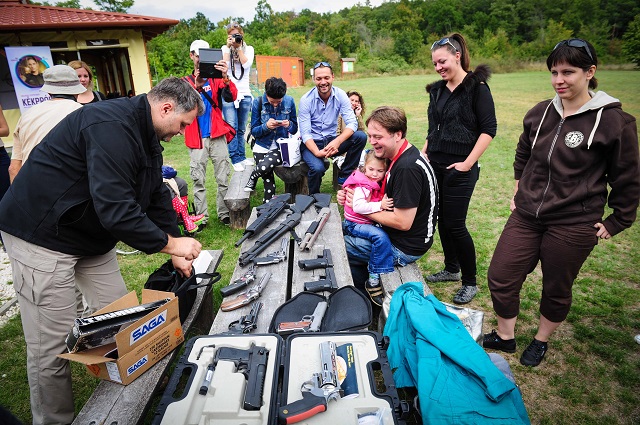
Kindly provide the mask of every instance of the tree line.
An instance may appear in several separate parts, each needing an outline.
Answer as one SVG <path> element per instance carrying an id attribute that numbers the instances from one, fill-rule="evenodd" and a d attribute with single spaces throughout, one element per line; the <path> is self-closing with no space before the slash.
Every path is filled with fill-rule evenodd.
<path id="1" fill-rule="evenodd" d="M 200 11 L 193 18 L 180 20 L 179 24 L 148 43 L 149 61 L 154 81 L 170 75 L 183 75 L 192 71 L 188 49 L 192 40 L 202 38 L 214 48 L 226 43 L 224 25 L 236 20 L 243 26 L 247 43 L 254 46 L 256 54 L 301 57 L 307 70 L 319 61 L 339 62 L 342 57 L 356 58 L 358 74 L 404 73 L 432 68 L 430 46 L 435 41 L 452 32 L 461 32 L 467 40 L 474 63 L 487 62 L 497 71 L 511 71 L 545 59 L 558 41 L 574 37 L 587 39 L 594 45 L 602 64 L 634 63 L 640 67 L 640 2 L 634 0 L 390 0 L 376 7 L 370 5 L 369 0 L 338 12 L 318 13 L 310 10 L 275 12 L 266 0 L 257 0 L 254 19 L 246 23 L 243 18 L 230 16 L 214 24 Z M 104 9 L 118 7 L 125 10 L 133 5 L 133 0 L 98 0 Z"/>

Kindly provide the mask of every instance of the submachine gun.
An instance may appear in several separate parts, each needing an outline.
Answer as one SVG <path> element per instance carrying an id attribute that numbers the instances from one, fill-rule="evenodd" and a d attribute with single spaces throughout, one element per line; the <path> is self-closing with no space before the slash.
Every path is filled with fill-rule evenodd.
<path id="1" fill-rule="evenodd" d="M 294 232 L 296 227 L 300 222 L 302 217 L 302 213 L 312 205 L 315 201 L 314 197 L 300 194 L 295 197 L 295 203 L 287 206 L 291 212 L 277 228 L 272 229 L 258 239 L 255 243 L 253 247 L 243 253 L 239 257 L 239 264 L 242 268 L 250 263 L 267 247 L 287 232 Z M 273 200 L 268 203 L 271 204 Z"/>

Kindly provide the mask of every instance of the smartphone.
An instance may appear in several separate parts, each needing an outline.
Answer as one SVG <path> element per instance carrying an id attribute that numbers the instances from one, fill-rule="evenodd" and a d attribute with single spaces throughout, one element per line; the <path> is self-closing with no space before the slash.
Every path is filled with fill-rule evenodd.
<path id="1" fill-rule="evenodd" d="M 275 120 L 276 124 L 281 124 L 284 122 L 281 120 Z"/>
<path id="2" fill-rule="evenodd" d="M 220 61 L 223 57 L 221 49 L 210 49 L 201 48 L 199 51 L 199 55 L 200 61 L 199 65 L 200 77 L 203 78 L 223 78 L 222 72 L 214 67 L 215 64 Z"/>

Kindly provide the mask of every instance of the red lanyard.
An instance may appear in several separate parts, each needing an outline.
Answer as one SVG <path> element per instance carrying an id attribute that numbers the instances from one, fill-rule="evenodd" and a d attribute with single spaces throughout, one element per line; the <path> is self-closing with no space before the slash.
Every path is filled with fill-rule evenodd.
<path id="1" fill-rule="evenodd" d="M 405 139 L 399 150 L 396 155 L 392 159 L 388 169 L 385 174 L 382 184 L 381 188 L 381 192 L 384 196 L 385 193 L 386 183 L 390 174 L 391 169 L 396 161 L 399 157 L 405 150 L 408 145 L 408 141 L 409 140 Z"/>

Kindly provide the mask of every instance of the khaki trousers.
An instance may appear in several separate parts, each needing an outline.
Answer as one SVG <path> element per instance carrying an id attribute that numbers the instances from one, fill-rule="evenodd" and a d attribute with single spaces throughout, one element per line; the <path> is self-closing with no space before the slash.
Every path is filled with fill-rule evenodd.
<path id="1" fill-rule="evenodd" d="M 229 155 L 225 136 L 214 138 L 202 138 L 203 145 L 203 149 L 189 149 L 190 159 L 190 172 L 193 183 L 195 214 L 205 214 L 204 224 L 209 218 L 205 184 L 206 180 L 206 169 L 209 158 L 210 158 L 214 168 L 214 173 L 217 185 L 217 195 L 216 199 L 217 215 L 220 220 L 229 217 L 229 211 L 224 202 L 228 188 L 230 172 Z"/>
<path id="2" fill-rule="evenodd" d="M 67 424 L 72 422 L 75 414 L 71 381 L 71 371 L 68 361 L 56 356 L 67 351 L 64 339 L 72 328 L 76 314 L 76 284 L 84 296 L 91 312 L 102 308 L 126 294 L 127 290 L 119 269 L 115 249 L 104 255 L 83 257 L 65 254 L 47 249 L 2 232 L 2 236 L 11 262 L 13 277 L 13 284 L 17 294 L 27 349 L 27 367 L 31 398 L 33 424 Z"/>

